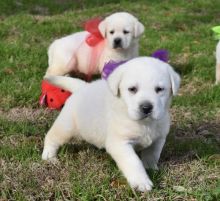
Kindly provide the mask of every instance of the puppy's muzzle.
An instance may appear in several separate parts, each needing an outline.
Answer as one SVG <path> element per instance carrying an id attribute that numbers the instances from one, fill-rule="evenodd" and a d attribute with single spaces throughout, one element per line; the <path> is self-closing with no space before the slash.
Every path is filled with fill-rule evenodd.
<path id="1" fill-rule="evenodd" d="M 120 38 L 115 38 L 113 44 L 113 48 L 116 48 L 114 49 L 118 48 L 122 48 L 122 39 Z"/>
<path id="2" fill-rule="evenodd" d="M 153 107 L 153 105 L 149 102 L 144 102 L 139 105 L 139 110 L 142 116 L 142 118 L 144 118 L 148 116 L 152 113 Z"/>

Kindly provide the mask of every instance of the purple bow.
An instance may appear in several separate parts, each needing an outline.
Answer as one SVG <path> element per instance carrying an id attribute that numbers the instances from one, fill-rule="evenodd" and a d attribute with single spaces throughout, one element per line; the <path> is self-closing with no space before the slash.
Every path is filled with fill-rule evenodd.
<path id="1" fill-rule="evenodd" d="M 127 62 L 129 60 L 124 60 L 126 61 L 115 62 L 117 61 L 110 61 L 104 65 L 104 67 L 102 73 L 102 78 L 106 80 L 113 71 L 119 66 Z M 163 62 L 168 62 L 169 58 L 169 52 L 166 50 L 160 49 L 162 50 L 158 50 L 154 52 L 151 56 L 160 60 L 165 61 Z"/>
<path id="2" fill-rule="evenodd" d="M 114 61 L 110 61 L 104 65 L 104 67 L 102 73 L 102 78 L 106 80 L 109 76 L 118 66 L 127 62 L 127 60 L 125 61 L 116 62 Z"/>
<path id="3" fill-rule="evenodd" d="M 157 59 L 161 60 L 165 62 L 168 62 L 169 58 L 169 52 L 167 50 L 161 49 L 159 50 L 155 50 L 157 51 L 153 52 L 151 56 L 155 58 L 159 58 Z"/>

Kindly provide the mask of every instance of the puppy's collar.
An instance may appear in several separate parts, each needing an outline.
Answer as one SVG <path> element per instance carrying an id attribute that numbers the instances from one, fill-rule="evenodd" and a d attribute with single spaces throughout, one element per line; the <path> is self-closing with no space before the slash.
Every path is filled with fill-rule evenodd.
<path id="1" fill-rule="evenodd" d="M 102 78 L 106 80 L 107 80 L 107 79 L 112 72 L 118 67 L 123 64 L 127 62 L 128 60 L 118 62 L 114 61 L 110 60 L 112 61 L 110 61 L 104 65 L 104 67 L 102 73 Z"/>

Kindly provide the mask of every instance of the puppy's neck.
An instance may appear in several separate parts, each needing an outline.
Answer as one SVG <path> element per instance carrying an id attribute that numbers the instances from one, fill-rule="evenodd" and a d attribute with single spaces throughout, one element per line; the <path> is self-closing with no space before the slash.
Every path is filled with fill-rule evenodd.
<path id="1" fill-rule="evenodd" d="M 107 46 L 107 45 L 105 46 L 101 57 L 100 56 L 99 66 L 99 70 L 101 73 L 104 66 L 105 63 L 107 63 L 112 60 L 113 61 L 117 62 L 122 61 L 129 60 L 138 56 L 139 54 L 138 43 L 138 39 L 135 39 L 134 43 L 133 41 L 129 48 L 125 49 L 113 49 Z"/>
<path id="2" fill-rule="evenodd" d="M 112 60 L 119 61 L 131 59 L 138 56 L 139 52 L 138 41 L 138 39 L 134 39 L 128 48 L 124 49 L 120 48 L 121 49 L 113 49 L 107 46 L 106 44 L 104 52 L 105 50 L 109 55 L 110 57 L 111 55 Z"/>

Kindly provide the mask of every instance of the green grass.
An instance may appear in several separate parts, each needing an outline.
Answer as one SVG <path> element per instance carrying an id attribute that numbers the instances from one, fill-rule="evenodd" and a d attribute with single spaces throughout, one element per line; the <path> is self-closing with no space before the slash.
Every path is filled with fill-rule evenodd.
<path id="1" fill-rule="evenodd" d="M 215 0 L 186 1 L 182 0 L 151 1 L 146 0 L 132 1 L 122 1 L 110 0 L 106 1 L 92 0 L 75 1 L 65 0 L 41 0 L 37 1 L 17 0 L 1 0 L 0 5 L 0 170 L 0 200 L 141 200 L 159 200 L 216 201 L 220 199 L 220 87 L 214 85 L 215 77 L 215 59 L 214 54 L 216 42 L 210 29 L 212 26 L 219 25 L 220 19 L 219 11 L 220 2 Z M 170 50 L 170 63 L 181 74 L 182 82 L 179 96 L 175 97 L 171 111 L 172 115 L 172 123 L 171 130 L 160 161 L 160 171 L 149 171 L 155 186 L 152 192 L 143 194 L 132 191 L 113 161 L 104 151 L 82 142 L 66 145 L 59 152 L 60 161 L 56 164 L 45 163 L 41 159 L 44 136 L 59 112 L 43 110 L 39 108 L 38 101 L 40 90 L 40 83 L 47 67 L 47 48 L 54 39 L 81 30 L 82 22 L 92 17 L 99 16 L 105 16 L 116 11 L 127 11 L 137 16 L 147 29 L 140 41 L 140 47 L 141 55 L 149 55 L 157 49 L 164 48 Z"/>

